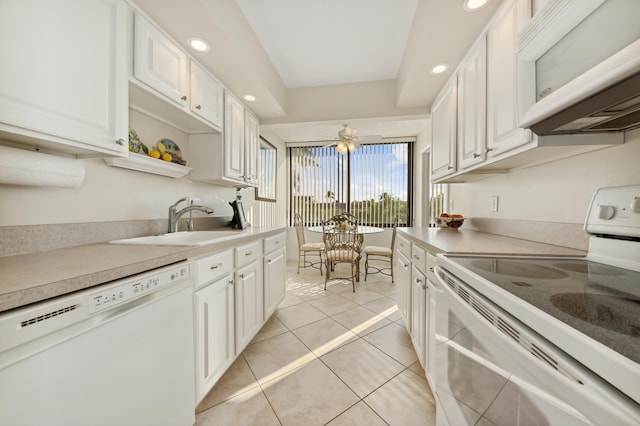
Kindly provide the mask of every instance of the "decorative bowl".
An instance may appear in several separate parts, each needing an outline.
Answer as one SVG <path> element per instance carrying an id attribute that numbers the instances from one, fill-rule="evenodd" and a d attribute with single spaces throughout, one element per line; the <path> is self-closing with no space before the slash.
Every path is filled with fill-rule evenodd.
<path id="1" fill-rule="evenodd" d="M 436 217 L 435 219 L 438 227 L 443 229 L 445 228 L 456 229 L 462 226 L 464 222 L 465 218 L 451 217 Z"/>

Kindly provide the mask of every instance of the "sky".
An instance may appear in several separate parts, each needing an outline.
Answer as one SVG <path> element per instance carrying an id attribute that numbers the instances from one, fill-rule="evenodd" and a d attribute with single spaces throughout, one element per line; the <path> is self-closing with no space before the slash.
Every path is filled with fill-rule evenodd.
<path id="1" fill-rule="evenodd" d="M 378 200 L 384 191 L 401 200 L 407 201 L 408 152 L 406 144 L 379 144 L 377 145 L 364 145 L 351 154 L 351 161 L 352 175 L 351 180 L 352 192 L 351 197 L 352 201 L 360 201 L 372 199 Z M 315 155 L 315 167 L 299 167 L 301 185 L 296 195 L 311 196 L 317 202 L 334 201 L 326 195 L 330 189 L 336 196 L 336 201 L 345 201 L 346 176 L 345 172 L 347 160 L 346 156 L 338 153 L 333 147 L 308 148 L 307 150 Z"/>

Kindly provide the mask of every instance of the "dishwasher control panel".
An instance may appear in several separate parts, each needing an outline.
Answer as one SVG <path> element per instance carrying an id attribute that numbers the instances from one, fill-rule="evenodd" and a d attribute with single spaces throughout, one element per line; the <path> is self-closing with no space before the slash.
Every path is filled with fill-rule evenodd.
<path id="1" fill-rule="evenodd" d="M 189 264 L 185 264 L 153 273 L 141 275 L 120 285 L 116 285 L 106 289 L 93 293 L 88 296 L 88 304 L 89 314 L 93 314 L 139 297 L 153 292 L 161 288 L 186 278 L 190 276 Z"/>

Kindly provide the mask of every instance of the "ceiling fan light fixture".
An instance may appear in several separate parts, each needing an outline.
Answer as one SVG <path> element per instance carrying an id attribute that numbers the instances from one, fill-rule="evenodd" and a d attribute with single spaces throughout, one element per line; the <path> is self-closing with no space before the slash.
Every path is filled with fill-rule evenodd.
<path id="1" fill-rule="evenodd" d="M 341 141 L 339 142 L 338 142 L 336 146 L 336 150 L 341 154 L 346 154 L 348 151 L 349 150 L 347 144 L 344 143 L 346 142 Z"/>
<path id="2" fill-rule="evenodd" d="M 351 152 L 355 151 L 357 148 L 353 142 L 348 142 L 347 145 L 348 151 Z"/>
<path id="3" fill-rule="evenodd" d="M 464 0 L 463 7 L 465 11 L 470 12 L 476 11 L 488 3 L 489 0 Z"/>

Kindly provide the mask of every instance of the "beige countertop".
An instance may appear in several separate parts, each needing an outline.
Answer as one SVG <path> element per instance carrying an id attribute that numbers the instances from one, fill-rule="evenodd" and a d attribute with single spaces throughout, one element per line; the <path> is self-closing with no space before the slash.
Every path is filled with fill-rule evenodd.
<path id="1" fill-rule="evenodd" d="M 101 243 L 34 253 L 0 257 L 0 312 L 91 287 L 181 261 L 201 257 L 242 243 L 282 232 L 285 228 L 262 228 L 252 227 L 240 233 L 237 238 L 199 247 L 154 246 Z M 435 228 L 398 228 L 398 235 L 417 243 L 431 253 L 526 255 L 585 256 L 584 251 L 467 230 L 442 230 Z"/>
<path id="2" fill-rule="evenodd" d="M 199 247 L 156 246 L 101 243 L 34 253 L 0 257 L 0 312 L 105 283 L 184 260 L 196 258 L 235 246 L 243 242 L 265 237 L 284 231 L 284 228 L 265 228 L 251 227 L 246 230 L 238 232 L 237 238 Z"/>
<path id="3" fill-rule="evenodd" d="M 442 253 L 458 254 L 517 255 L 542 256 L 546 255 L 555 256 L 586 256 L 585 251 L 497 235 L 462 229 L 447 229 L 411 227 L 413 228 L 398 228 L 398 235 L 415 243 L 433 254 Z"/>

